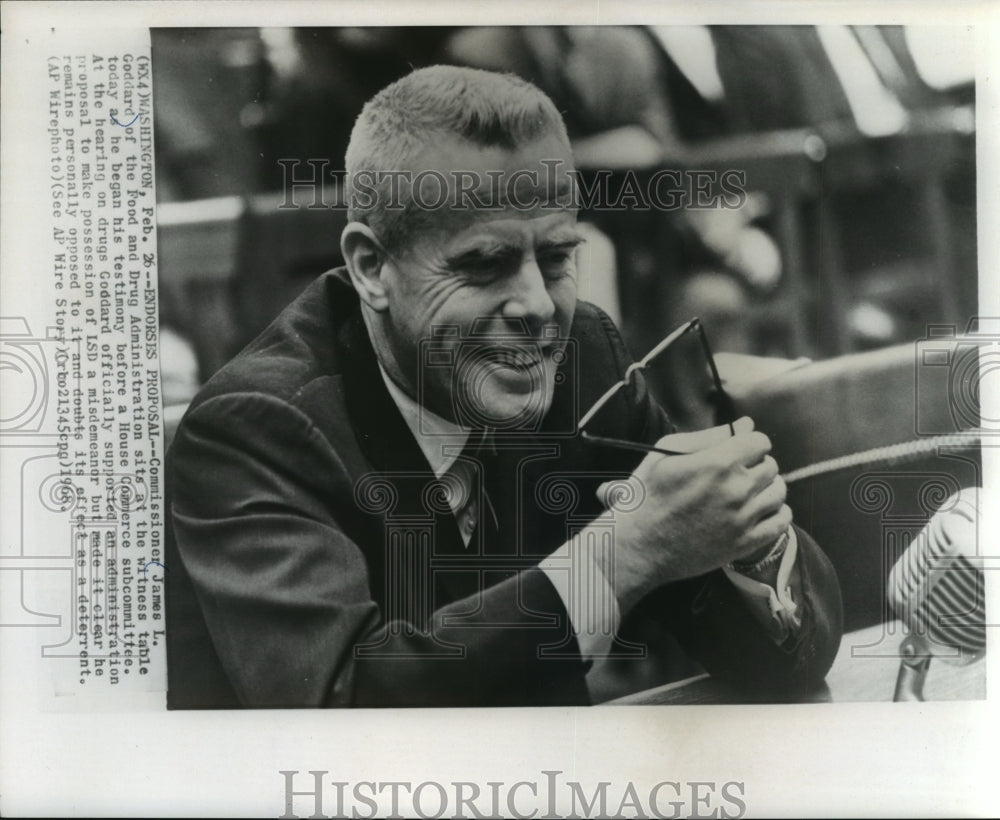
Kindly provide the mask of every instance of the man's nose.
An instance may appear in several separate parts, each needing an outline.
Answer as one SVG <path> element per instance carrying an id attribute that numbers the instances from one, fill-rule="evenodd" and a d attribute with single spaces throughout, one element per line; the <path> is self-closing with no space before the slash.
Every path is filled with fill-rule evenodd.
<path id="1" fill-rule="evenodd" d="M 522 319 L 526 320 L 532 332 L 538 331 L 539 327 L 551 321 L 555 314 L 555 305 L 548 291 L 545 279 L 534 257 L 524 259 L 516 274 L 508 280 L 510 288 L 503 309 L 503 317 L 511 319 Z"/>

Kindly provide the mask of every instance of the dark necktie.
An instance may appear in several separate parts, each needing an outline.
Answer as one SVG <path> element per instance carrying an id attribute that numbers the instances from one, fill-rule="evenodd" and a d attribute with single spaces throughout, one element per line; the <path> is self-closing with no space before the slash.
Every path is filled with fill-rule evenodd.
<path id="1" fill-rule="evenodd" d="M 476 481 L 473 489 L 479 501 L 478 526 L 473 538 L 481 538 L 485 553 L 490 555 L 511 554 L 515 551 L 512 539 L 516 533 L 515 477 L 512 472 L 513 461 L 492 435 L 488 433 L 475 433 L 465 451 L 476 463 Z"/>

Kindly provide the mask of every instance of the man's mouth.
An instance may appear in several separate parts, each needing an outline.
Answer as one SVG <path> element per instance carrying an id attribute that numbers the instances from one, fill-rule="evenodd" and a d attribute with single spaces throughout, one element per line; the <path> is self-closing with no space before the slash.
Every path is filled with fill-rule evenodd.
<path id="1" fill-rule="evenodd" d="M 484 358 L 486 361 L 499 366 L 517 370 L 525 370 L 542 367 L 544 361 L 544 355 L 540 349 L 530 350 L 525 348 L 507 347 L 489 348 Z"/>
<path id="2" fill-rule="evenodd" d="M 498 343 L 490 345 L 481 345 L 466 350 L 464 359 L 459 362 L 456 371 L 455 394 L 463 410 L 474 422 L 498 429 L 512 429 L 536 423 L 547 408 L 546 398 L 551 392 L 550 364 L 553 358 L 551 345 Z"/>

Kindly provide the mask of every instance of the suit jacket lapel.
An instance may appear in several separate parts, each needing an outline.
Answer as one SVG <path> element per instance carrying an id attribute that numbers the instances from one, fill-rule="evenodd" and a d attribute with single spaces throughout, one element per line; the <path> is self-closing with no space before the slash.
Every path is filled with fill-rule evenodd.
<path id="1" fill-rule="evenodd" d="M 338 347 L 345 352 L 343 367 L 347 408 L 360 447 L 376 472 L 385 473 L 398 488 L 401 502 L 398 514 L 420 516 L 432 513 L 425 504 L 422 490 L 433 477 L 433 472 L 423 453 L 384 384 L 373 348 L 359 310 L 355 310 L 341 326 L 338 335 Z M 434 554 L 465 554 L 465 548 L 454 516 L 447 513 L 435 515 Z"/>

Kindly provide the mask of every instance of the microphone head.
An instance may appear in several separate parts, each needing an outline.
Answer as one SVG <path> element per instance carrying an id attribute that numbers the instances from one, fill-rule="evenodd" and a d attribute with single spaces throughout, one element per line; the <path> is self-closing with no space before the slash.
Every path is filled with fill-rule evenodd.
<path id="1" fill-rule="evenodd" d="M 970 663 L 985 654 L 985 585 L 981 559 L 977 552 L 978 492 L 977 488 L 966 488 L 952 495 L 934 515 L 895 564 L 890 574 L 887 591 L 891 607 L 913 636 L 919 640 L 925 652 L 958 663 Z"/>

